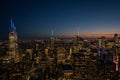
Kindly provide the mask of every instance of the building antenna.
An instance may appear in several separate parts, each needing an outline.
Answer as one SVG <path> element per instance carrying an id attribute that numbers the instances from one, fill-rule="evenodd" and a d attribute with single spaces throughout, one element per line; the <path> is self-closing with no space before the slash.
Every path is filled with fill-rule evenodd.
<path id="1" fill-rule="evenodd" d="M 51 34 L 53 37 L 54 33 L 54 30 L 52 29 Z"/>
<path id="2" fill-rule="evenodd" d="M 79 26 L 77 29 L 77 36 L 79 36 Z"/>

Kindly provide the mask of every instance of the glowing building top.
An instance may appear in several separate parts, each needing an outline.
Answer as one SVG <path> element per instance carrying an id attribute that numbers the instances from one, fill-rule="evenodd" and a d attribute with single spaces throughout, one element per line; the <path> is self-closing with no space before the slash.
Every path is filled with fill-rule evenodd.
<path id="1" fill-rule="evenodd" d="M 51 36 L 51 40 L 55 39 L 54 38 L 54 31 L 52 29 Z"/>
<path id="2" fill-rule="evenodd" d="M 10 34 L 12 32 L 16 32 L 16 27 L 14 25 L 12 18 L 11 18 L 9 30 L 10 30 Z"/>

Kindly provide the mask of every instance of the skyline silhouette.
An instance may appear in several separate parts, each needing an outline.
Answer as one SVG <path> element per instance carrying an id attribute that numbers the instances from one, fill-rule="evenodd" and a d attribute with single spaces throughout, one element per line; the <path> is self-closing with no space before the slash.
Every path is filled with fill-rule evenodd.
<path id="1" fill-rule="evenodd" d="M 60 37 L 73 37 L 77 35 L 78 27 L 79 27 L 80 36 L 85 35 L 91 36 L 93 34 L 98 34 L 103 36 L 107 34 L 112 35 L 115 33 L 118 33 L 119 35 L 120 27 L 120 10 L 119 12 L 120 6 L 120 1 L 116 0 L 108 0 L 110 1 L 104 0 L 79 0 L 33 0 L 18 0 L 20 1 L 12 0 L 1 0 L 0 3 L 0 9 L 1 13 L 0 18 L 0 28 L 1 26 L 0 33 L 0 39 L 7 39 L 9 30 L 8 29 L 10 25 L 10 19 L 12 16 L 15 27 L 16 25 L 16 30 L 18 34 L 18 35 L 21 39 L 24 38 L 33 38 L 46 37 L 50 37 L 52 28 L 54 31 L 55 36 Z"/>

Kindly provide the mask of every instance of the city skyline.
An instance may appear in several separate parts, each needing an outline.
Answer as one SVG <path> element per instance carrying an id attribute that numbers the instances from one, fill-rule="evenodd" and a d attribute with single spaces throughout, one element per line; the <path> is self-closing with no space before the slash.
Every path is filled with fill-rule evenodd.
<path id="1" fill-rule="evenodd" d="M 108 1 L 100 0 L 85 0 L 87 1 L 80 0 L 82 1 L 76 0 L 65 0 L 67 1 L 61 0 L 50 0 L 52 1 L 46 0 L 38 0 L 32 1 L 34 0 L 24 1 L 7 0 L 5 1 L 0 1 L 0 9 L 1 13 L 0 18 L 0 28 L 1 26 L 0 33 L 1 35 L 0 39 L 8 39 L 9 28 L 10 24 L 10 20 L 11 16 L 13 19 L 14 25 L 15 23 L 17 34 L 18 32 L 18 37 L 23 38 L 31 38 L 50 37 L 51 35 L 51 30 L 54 30 L 54 35 L 58 37 L 73 37 L 77 35 L 78 28 L 79 28 L 80 36 L 84 36 L 85 35 L 93 37 L 95 37 L 96 34 L 99 34 L 101 36 L 105 35 L 106 36 L 105 34 L 113 35 L 114 33 L 118 33 L 119 35 L 120 27 L 120 23 L 119 25 L 120 19 L 120 13 L 119 8 L 120 10 L 120 4 L 119 6 L 120 1 L 115 0 L 117 1 L 112 0 Z"/>
<path id="2" fill-rule="evenodd" d="M 119 80 L 120 78 L 120 9 L 120 1 L 114 0 L 0 0 L 0 58 L 0 80 Z"/>

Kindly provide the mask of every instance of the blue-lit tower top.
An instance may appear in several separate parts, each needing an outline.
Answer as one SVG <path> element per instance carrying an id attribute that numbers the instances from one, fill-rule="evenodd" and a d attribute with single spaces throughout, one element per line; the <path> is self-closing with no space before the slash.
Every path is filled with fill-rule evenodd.
<path id="1" fill-rule="evenodd" d="M 54 31 L 52 29 L 51 36 L 51 40 L 55 39 L 54 38 Z"/>
<path id="2" fill-rule="evenodd" d="M 9 27 L 10 33 L 12 32 L 16 32 L 16 27 L 14 25 L 13 19 L 11 17 L 10 24 L 10 29 Z"/>

